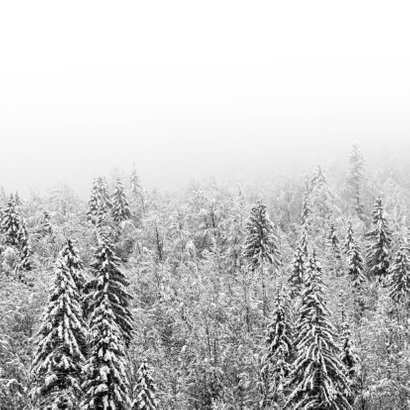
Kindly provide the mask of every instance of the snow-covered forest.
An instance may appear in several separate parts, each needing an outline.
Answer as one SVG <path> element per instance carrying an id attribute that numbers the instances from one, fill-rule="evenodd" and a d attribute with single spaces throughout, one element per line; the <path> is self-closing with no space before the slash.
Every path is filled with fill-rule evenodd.
<path id="1" fill-rule="evenodd" d="M 116 178 L 97 176 L 90 187 L 89 202 L 80 200 L 72 188 L 62 185 L 42 195 L 33 194 L 23 198 L 16 192 L 1 192 L 0 281 L 0 409 L 141 409 L 227 409 L 333 409 L 391 410 L 410 409 L 410 254 L 407 219 L 410 214 L 410 186 L 405 168 L 393 162 L 371 169 L 357 144 L 342 168 L 315 167 L 298 176 L 274 177 L 266 183 L 253 182 L 229 185 L 214 180 L 194 183 L 175 193 L 146 190 L 135 169 Z"/>

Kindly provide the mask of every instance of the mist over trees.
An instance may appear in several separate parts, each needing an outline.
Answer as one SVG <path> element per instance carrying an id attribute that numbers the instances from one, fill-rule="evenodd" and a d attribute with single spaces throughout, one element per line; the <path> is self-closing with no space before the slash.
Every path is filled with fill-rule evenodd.
<path id="1" fill-rule="evenodd" d="M 410 213 L 410 185 L 401 170 L 392 166 L 369 169 L 357 144 L 342 168 L 329 169 L 319 166 L 299 176 L 283 176 L 264 183 L 228 185 L 213 181 L 193 183 L 179 192 L 165 193 L 145 190 L 136 170 L 112 179 L 99 175 L 91 182 L 89 200 L 81 201 L 70 187 L 62 185 L 41 196 L 35 193 L 26 198 L 0 190 L 0 410 L 21 409 L 130 409 L 134 410 L 175 409 L 261 409 L 347 409 L 378 410 L 410 408 L 410 247 L 408 243 L 408 217 Z"/>

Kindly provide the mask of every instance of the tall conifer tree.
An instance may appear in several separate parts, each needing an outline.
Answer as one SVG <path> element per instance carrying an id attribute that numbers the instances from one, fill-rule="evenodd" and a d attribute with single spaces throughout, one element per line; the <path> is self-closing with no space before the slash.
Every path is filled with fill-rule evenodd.
<path id="1" fill-rule="evenodd" d="M 296 327 L 296 358 L 293 364 L 293 369 L 289 378 L 289 386 L 291 390 L 285 408 L 294 410 L 301 409 L 351 409 L 348 399 L 349 395 L 349 388 L 343 363 L 339 359 L 340 351 L 335 340 L 335 330 L 329 319 L 329 312 L 327 308 L 324 287 L 321 276 L 321 270 L 314 251 L 309 262 L 309 266 L 304 285 L 301 305 L 299 311 L 299 317 Z"/>
<path id="2" fill-rule="evenodd" d="M 392 244 L 392 233 L 389 227 L 384 211 L 381 198 L 379 196 L 375 203 L 373 213 L 373 221 L 374 229 L 365 234 L 369 243 L 367 251 L 367 260 L 371 278 L 385 279 L 389 273 L 390 261 L 390 252 Z"/>
<path id="3" fill-rule="evenodd" d="M 82 379 L 82 368 L 85 362 L 86 336 L 86 325 L 83 319 L 83 312 L 81 296 L 66 259 L 61 254 L 57 262 L 56 277 L 46 310 L 43 316 L 38 336 L 38 343 L 33 362 L 33 371 L 36 381 L 36 388 L 33 392 L 39 408 L 50 410 L 58 409 L 75 410 L 79 408 L 79 403 L 82 393 L 81 385 Z"/>
<path id="4" fill-rule="evenodd" d="M 90 318 L 90 332 L 89 355 L 85 368 L 86 380 L 83 385 L 84 393 L 83 408 L 88 410 L 99 409 L 107 410 L 128 408 L 130 405 L 128 381 L 125 370 L 125 349 L 129 345 L 132 330 L 131 315 L 128 307 L 130 297 L 126 290 L 128 282 L 118 266 L 118 260 L 109 241 L 108 237 L 104 237 L 95 253 L 95 261 L 92 265 L 94 277 L 86 286 L 87 295 L 87 305 Z"/>

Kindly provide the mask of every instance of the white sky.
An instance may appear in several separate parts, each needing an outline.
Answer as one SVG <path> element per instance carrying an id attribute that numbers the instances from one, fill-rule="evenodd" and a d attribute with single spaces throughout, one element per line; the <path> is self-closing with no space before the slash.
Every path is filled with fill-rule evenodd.
<path id="1" fill-rule="evenodd" d="M 134 161 L 143 181 L 150 187 L 171 188 L 197 178 L 270 172 L 279 167 L 345 157 L 353 140 L 361 143 L 365 152 L 373 146 L 381 152 L 386 147 L 404 147 L 403 142 L 410 139 L 410 26 L 408 19 L 410 8 L 405 2 L 349 1 L 175 1 L 84 1 L 4 1 L 0 11 L 0 184 L 8 190 L 28 191 L 29 186 L 43 190 L 64 179 L 83 196 L 87 196 L 93 175 L 110 172 L 114 166 L 128 171 Z"/>

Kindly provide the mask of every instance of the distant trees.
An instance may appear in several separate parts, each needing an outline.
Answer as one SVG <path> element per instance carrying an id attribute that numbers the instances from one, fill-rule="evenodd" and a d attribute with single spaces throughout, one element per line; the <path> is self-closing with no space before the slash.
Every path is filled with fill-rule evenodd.
<path id="1" fill-rule="evenodd" d="M 111 200 L 112 206 L 111 210 L 113 219 L 116 223 L 120 223 L 125 220 L 130 219 L 131 215 L 128 202 L 125 194 L 123 186 L 120 179 L 117 179 L 117 183 Z"/>
<path id="2" fill-rule="evenodd" d="M 93 183 L 92 189 L 90 197 L 88 204 L 87 217 L 89 221 L 96 225 L 100 225 L 106 216 L 108 211 L 112 206 L 111 200 L 108 192 L 108 188 L 105 179 L 101 177 L 97 177 Z"/>
<path id="3" fill-rule="evenodd" d="M 349 166 L 347 180 L 347 184 L 349 197 L 352 205 L 358 217 L 362 220 L 364 220 L 364 210 L 363 201 L 362 194 L 363 196 L 364 174 L 364 161 L 357 144 L 353 144 L 352 151 L 349 160 Z"/>

